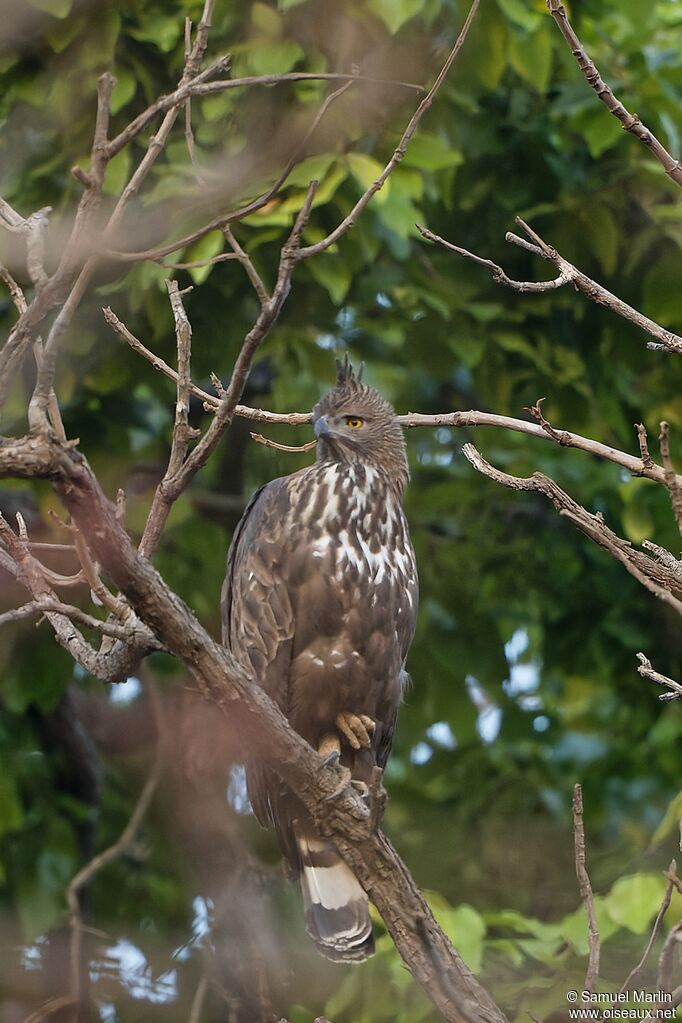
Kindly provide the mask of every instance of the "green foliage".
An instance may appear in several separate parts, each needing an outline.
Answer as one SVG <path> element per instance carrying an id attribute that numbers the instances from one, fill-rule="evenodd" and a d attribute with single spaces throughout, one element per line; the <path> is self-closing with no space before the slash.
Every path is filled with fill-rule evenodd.
<path id="1" fill-rule="evenodd" d="M 604 985 L 617 987 L 640 956 L 665 883 L 659 873 L 677 848 L 680 708 L 662 705 L 636 671 L 635 653 L 644 649 L 669 676 L 682 677 L 679 630 L 672 614 L 534 494 L 510 493 L 474 473 L 459 451 L 469 438 L 504 472 L 545 472 L 635 545 L 649 538 L 677 553 L 680 540 L 662 489 L 574 451 L 513 433 L 442 429 L 408 434 L 412 481 L 406 502 L 421 571 L 421 615 L 409 666 L 412 674 L 386 779 L 390 795 L 386 826 L 457 948 L 516 1019 L 564 1010 L 566 988 L 582 986 L 587 930 L 573 871 L 569 795 L 576 779 L 584 785 L 589 862 L 604 948 Z M 487 271 L 421 241 L 415 222 L 499 263 L 516 279 L 541 279 L 549 267 L 503 240 L 520 214 L 581 269 L 673 331 L 682 331 L 682 228 L 677 189 L 588 89 L 541 0 L 487 0 L 451 74 L 397 170 L 334 249 L 297 268 L 290 297 L 260 356 L 245 401 L 282 411 L 308 409 L 332 380 L 332 355 L 348 349 L 401 412 L 483 408 L 518 417 L 542 395 L 552 424 L 636 452 L 635 421 L 647 424 L 653 454 L 661 418 L 670 421 L 678 459 L 682 416 L 672 360 L 646 349 L 643 335 L 574 292 L 520 295 L 494 284 Z M 130 815 L 146 766 L 146 740 L 125 724 L 149 716 L 139 699 L 124 709 L 99 698 L 89 680 L 75 679 L 90 715 L 131 740 L 99 744 L 106 778 L 92 803 L 68 777 L 69 747 L 53 736 L 74 669 L 47 626 L 23 623 L 4 632 L 0 657 L 0 900 L 16 947 L 65 922 L 64 886 L 88 854 L 87 824 L 99 850 L 115 840 Z M 0 40 L 0 193 L 24 214 L 51 203 L 55 223 L 68 216 L 82 187 L 68 175 L 75 161 L 86 167 L 92 137 L 97 75 L 110 68 L 117 78 L 112 103 L 114 133 L 179 79 L 184 53 L 183 18 L 200 16 L 199 1 L 108 0 L 95 6 L 34 0 L 35 33 Z M 132 331 L 169 363 L 175 360 L 173 329 L 161 265 L 104 270 L 70 330 L 58 385 L 66 424 L 111 494 L 127 489 L 127 527 L 138 536 L 167 458 L 175 394 L 173 385 L 111 336 L 99 308 L 110 303 Z M 247 3 L 217 3 L 209 54 L 233 53 L 232 75 L 330 69 L 429 85 L 468 8 L 464 2 L 285 0 Z M 329 91 L 308 82 L 218 93 L 191 104 L 197 156 L 209 186 L 197 190 L 180 123 L 122 230 L 123 243 L 132 249 L 183 236 L 222 211 L 243 205 L 271 187 Z M 312 177 L 320 182 L 305 240 L 313 243 L 335 226 L 385 165 L 418 99 L 410 90 L 356 84 L 330 110 L 280 194 L 233 229 L 270 287 L 279 251 Z M 157 975 L 176 968 L 181 985 L 163 1020 L 187 1019 L 197 968 L 191 901 L 208 888 L 184 863 L 175 831 L 174 790 L 166 788 L 137 848 L 99 877 L 91 892 L 94 923 L 142 948 Z M 255 446 L 239 422 L 221 451 L 175 508 L 156 558 L 157 568 L 216 635 L 224 554 L 242 502 L 261 482 L 304 465 L 305 458 Z M 575 27 L 609 83 L 679 157 L 681 3 L 574 2 Z M 337 1023 L 418 1023 L 436 1018 L 381 931 L 376 959 L 310 983 L 300 924 L 278 888 L 277 915 L 303 969 L 282 997 L 281 1014 L 303 1023 L 324 1012 Z M 212 370 L 225 381 L 258 305 L 238 262 L 179 271 L 193 328 L 193 379 L 209 389 Z M 108 168 L 108 202 L 138 164 L 154 126 Z M 169 258 L 180 263 L 208 260 L 226 245 L 215 231 Z M 153 659 L 170 700 L 187 684 L 175 665 Z M 47 515 L 51 498 L 35 490 L 40 537 L 64 540 Z M 275 848 L 239 817 L 249 843 L 273 861 Z M 267 429 L 285 444 L 309 439 L 303 428 Z M 7 416 L 22 430 L 26 395 L 17 391 Z M 107 979 L 107 999 L 126 1006 L 124 980 Z M 207 423 L 199 402 L 191 409 L 194 427 Z M 220 812 L 233 824 L 220 778 Z M 8 583 L 5 605 L 24 598 Z M 2 327 L 15 316 L 3 299 Z"/>

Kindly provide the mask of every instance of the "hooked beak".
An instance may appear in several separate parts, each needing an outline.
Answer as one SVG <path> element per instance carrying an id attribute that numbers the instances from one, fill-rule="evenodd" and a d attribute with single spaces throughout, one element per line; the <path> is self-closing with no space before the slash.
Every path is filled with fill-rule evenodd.
<path id="1" fill-rule="evenodd" d="M 314 427 L 314 431 L 317 439 L 329 439 L 333 436 L 333 432 L 325 415 L 321 415 L 316 421 Z"/>

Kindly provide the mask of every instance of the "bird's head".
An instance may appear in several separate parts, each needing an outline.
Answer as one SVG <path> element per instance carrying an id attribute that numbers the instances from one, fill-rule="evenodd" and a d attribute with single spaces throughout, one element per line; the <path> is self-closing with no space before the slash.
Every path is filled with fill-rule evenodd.
<path id="1" fill-rule="evenodd" d="M 356 374 L 346 355 L 343 362 L 336 360 L 337 374 L 336 386 L 324 395 L 313 410 L 313 423 L 317 441 L 317 461 L 358 462 L 383 469 L 402 493 L 409 479 L 409 470 L 403 433 L 393 408 L 377 390 L 361 383 L 363 366 Z"/>

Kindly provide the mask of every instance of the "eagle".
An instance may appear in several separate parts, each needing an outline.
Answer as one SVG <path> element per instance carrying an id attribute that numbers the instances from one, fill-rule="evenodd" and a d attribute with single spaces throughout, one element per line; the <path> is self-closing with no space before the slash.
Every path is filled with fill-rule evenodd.
<path id="1" fill-rule="evenodd" d="M 222 598 L 222 641 L 278 705 L 294 729 L 327 760 L 349 770 L 352 785 L 366 795 L 374 766 L 384 769 L 391 748 L 399 705 L 408 677 L 404 668 L 415 627 L 418 599 L 417 567 L 402 502 L 409 477 L 404 437 L 393 408 L 377 390 L 362 383 L 362 367 L 356 375 L 347 357 L 337 364 L 336 384 L 313 409 L 317 461 L 307 468 L 267 483 L 253 495 L 232 537 Z M 307 931 L 324 957 L 337 961 L 361 962 L 375 951 L 367 895 L 331 840 L 317 833 L 303 805 L 269 765 L 254 754 L 246 764 L 247 789 L 254 812 L 261 825 L 273 827 L 293 877 L 300 877 Z"/>

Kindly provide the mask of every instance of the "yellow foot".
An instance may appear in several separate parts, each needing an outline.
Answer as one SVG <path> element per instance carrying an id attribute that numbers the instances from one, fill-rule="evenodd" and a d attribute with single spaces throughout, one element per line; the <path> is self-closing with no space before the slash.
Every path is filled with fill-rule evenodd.
<path id="1" fill-rule="evenodd" d="M 357 715 L 347 712 L 343 712 L 336 717 L 336 726 L 353 749 L 369 748 L 371 744 L 371 738 L 374 734 L 376 726 L 374 721 L 368 716 L 363 714 Z"/>

